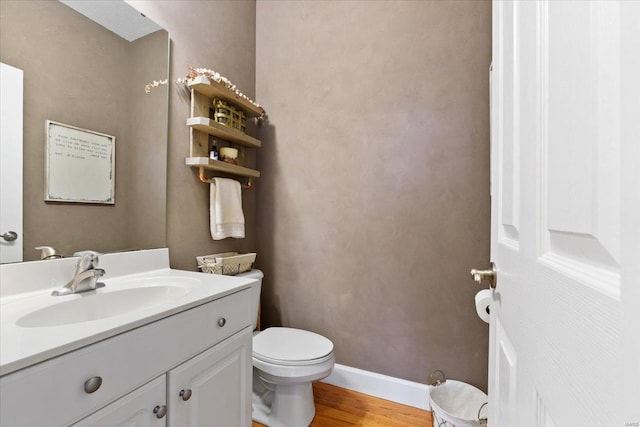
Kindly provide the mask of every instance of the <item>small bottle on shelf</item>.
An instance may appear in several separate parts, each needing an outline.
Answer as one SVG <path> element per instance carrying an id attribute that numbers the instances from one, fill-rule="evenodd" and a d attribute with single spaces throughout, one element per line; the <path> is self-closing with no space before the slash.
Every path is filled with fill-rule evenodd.
<path id="1" fill-rule="evenodd" d="M 218 150 L 216 142 L 216 140 L 210 134 L 209 139 L 209 143 L 210 149 L 209 154 L 209 158 L 213 160 L 218 160 Z"/>

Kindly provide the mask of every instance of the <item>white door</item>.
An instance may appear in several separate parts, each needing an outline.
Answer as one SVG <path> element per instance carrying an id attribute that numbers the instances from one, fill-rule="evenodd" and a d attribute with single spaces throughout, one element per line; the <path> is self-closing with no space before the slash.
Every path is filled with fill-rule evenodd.
<path id="1" fill-rule="evenodd" d="M 0 236 L 0 263 L 19 262 L 23 260 L 22 236 L 23 232 L 22 218 L 23 200 L 22 194 L 23 154 L 22 148 L 23 116 L 23 71 L 0 62 Z"/>
<path id="2" fill-rule="evenodd" d="M 241 332 L 171 370 L 168 374 L 168 427 L 250 427 L 252 423 L 251 416 L 252 359 L 251 342 L 252 331 L 248 328 Z"/>
<path id="3" fill-rule="evenodd" d="M 640 1 L 493 1 L 492 132 L 492 222 L 491 255 L 497 266 L 498 277 L 491 311 L 489 369 L 489 425 L 495 427 L 547 426 L 591 426 L 640 426 L 640 355 L 639 351 L 640 239 L 640 68 L 637 61 L 640 54 Z"/>

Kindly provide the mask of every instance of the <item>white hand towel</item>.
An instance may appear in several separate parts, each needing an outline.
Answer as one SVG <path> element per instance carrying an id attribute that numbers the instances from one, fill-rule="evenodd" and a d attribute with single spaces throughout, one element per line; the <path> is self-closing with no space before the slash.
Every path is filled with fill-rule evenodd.
<path id="1" fill-rule="evenodd" d="M 245 221 L 242 209 L 241 187 L 239 182 L 231 179 L 219 178 L 214 178 L 214 182 L 210 186 L 210 224 L 212 239 L 219 240 L 229 237 L 240 238 L 245 238 Z"/>

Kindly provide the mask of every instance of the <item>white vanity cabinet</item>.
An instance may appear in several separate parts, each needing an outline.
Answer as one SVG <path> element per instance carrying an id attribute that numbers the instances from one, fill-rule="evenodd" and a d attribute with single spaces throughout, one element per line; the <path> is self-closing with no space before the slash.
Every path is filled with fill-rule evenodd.
<path id="1" fill-rule="evenodd" d="M 9 427 L 66 427 L 75 423 L 79 426 L 204 426 L 251 426 L 251 377 L 252 373 L 251 350 L 252 335 L 251 320 L 251 295 L 249 289 L 244 289 L 220 298 L 95 343 L 52 359 L 0 377 L 0 425 Z M 190 400 L 183 401 L 179 394 L 184 387 L 191 389 L 192 393 Z M 166 415 L 158 418 L 163 412 L 154 408 L 166 406 Z"/>
<path id="2" fill-rule="evenodd" d="M 246 368 L 251 356 L 251 346 L 247 344 L 247 339 L 251 340 L 252 333 L 251 329 L 246 329 L 208 350 L 173 369 L 168 373 L 139 388 L 79 422 L 72 427 L 164 427 L 247 426 L 251 425 L 251 386 L 250 381 L 251 371 Z M 168 378 L 169 388 L 166 387 L 166 378 Z M 169 405 L 164 400 L 168 395 Z"/>

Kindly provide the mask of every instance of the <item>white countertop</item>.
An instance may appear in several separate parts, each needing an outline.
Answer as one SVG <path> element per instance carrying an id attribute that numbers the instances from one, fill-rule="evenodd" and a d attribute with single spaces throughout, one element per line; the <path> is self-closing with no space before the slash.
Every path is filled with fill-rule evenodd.
<path id="1" fill-rule="evenodd" d="M 115 276 L 109 275 L 109 268 L 105 265 L 106 274 L 101 280 L 106 286 L 90 293 L 105 293 L 126 289 L 142 282 L 153 283 L 183 283 L 187 289 L 185 293 L 166 302 L 134 309 L 118 315 L 95 320 L 45 327 L 26 327 L 18 325 L 20 318 L 26 314 L 55 304 L 82 298 L 83 294 L 52 297 L 50 292 L 59 285 L 33 290 L 39 286 L 25 283 L 24 288 L 31 291 L 22 293 L 6 292 L 0 300 L 0 376 L 7 374 L 99 341 L 244 289 L 248 288 L 254 279 L 216 275 L 163 268 Z M 117 254 L 117 262 L 124 260 L 127 266 L 124 270 L 112 265 L 114 271 L 122 272 L 132 270 L 127 255 Z M 3 270 L 2 281 L 15 280 L 16 274 Z M 167 259 L 165 261 L 148 264 L 140 263 L 142 267 L 152 265 L 168 264 L 168 253 L 159 254 Z M 66 269 L 54 266 L 55 261 L 37 262 L 39 269 L 46 263 L 51 263 L 51 268 Z M 28 267 L 22 266 L 18 269 L 23 269 Z"/>

